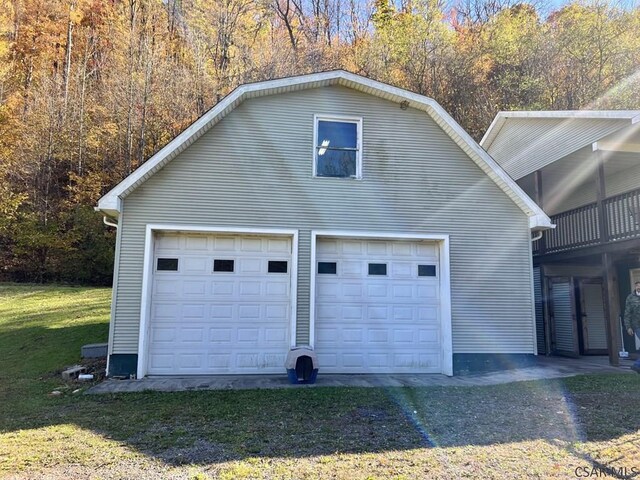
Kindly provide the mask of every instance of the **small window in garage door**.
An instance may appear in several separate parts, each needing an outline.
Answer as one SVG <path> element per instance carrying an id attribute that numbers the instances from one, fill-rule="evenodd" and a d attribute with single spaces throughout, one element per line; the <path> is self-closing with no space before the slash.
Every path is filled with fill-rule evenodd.
<path id="1" fill-rule="evenodd" d="M 178 267 L 179 263 L 178 258 L 158 258 L 157 261 L 156 269 L 158 272 L 165 271 L 178 271 Z"/>
<path id="2" fill-rule="evenodd" d="M 234 271 L 235 264 L 234 260 L 230 259 L 214 259 L 214 263 L 213 272 L 222 272 L 233 273 Z"/>
<path id="3" fill-rule="evenodd" d="M 418 265 L 418 276 L 421 277 L 436 277 L 436 265 Z"/>
<path id="4" fill-rule="evenodd" d="M 337 262 L 318 262 L 318 274 L 337 274 Z"/>
<path id="5" fill-rule="evenodd" d="M 269 261 L 268 264 L 268 273 L 287 273 L 288 269 L 288 262 L 286 261 Z"/>

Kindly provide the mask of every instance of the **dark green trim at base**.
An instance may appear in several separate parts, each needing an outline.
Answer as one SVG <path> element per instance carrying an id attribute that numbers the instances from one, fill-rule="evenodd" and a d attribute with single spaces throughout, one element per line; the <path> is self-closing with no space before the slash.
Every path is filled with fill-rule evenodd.
<path id="1" fill-rule="evenodd" d="M 138 354 L 112 354 L 109 358 L 109 369 L 108 376 L 113 377 L 119 377 L 123 376 L 127 377 L 136 376 L 137 368 Z"/>
<path id="2" fill-rule="evenodd" d="M 454 375 L 479 373 L 503 370 L 508 370 L 536 365 L 536 356 L 532 354 L 491 354 L 465 353 L 463 354 L 453 354 L 453 365 Z"/>

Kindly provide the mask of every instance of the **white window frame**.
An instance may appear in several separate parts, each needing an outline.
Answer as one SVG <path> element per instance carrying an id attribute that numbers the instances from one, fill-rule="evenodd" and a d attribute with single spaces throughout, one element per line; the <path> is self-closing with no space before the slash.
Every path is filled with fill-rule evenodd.
<path id="1" fill-rule="evenodd" d="M 313 147 L 313 178 L 320 178 L 345 179 L 362 179 L 362 151 L 363 147 L 362 136 L 363 122 L 361 117 L 338 115 L 332 115 L 314 114 Z M 322 176 L 317 174 L 317 169 L 318 157 L 317 153 L 318 149 L 318 131 L 319 121 L 329 121 L 347 123 L 353 123 L 357 125 L 356 165 L 356 173 L 355 177 L 351 176 L 347 177 Z"/>

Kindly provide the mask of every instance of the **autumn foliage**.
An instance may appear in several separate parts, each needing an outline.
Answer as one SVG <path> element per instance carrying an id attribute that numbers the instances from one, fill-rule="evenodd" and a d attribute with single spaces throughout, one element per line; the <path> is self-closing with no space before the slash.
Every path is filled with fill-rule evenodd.
<path id="1" fill-rule="evenodd" d="M 54 281 L 107 284 L 111 281 L 114 233 L 93 210 L 96 200 L 239 84 L 297 74 L 341 68 L 435 98 L 477 139 L 499 109 L 640 108 L 640 11 L 629 6 L 606 3 L 572 3 L 553 11 L 541 5 L 497 0 L 462 0 L 447 4 L 434 0 L 375 1 L 345 0 L 0 0 L 0 278 L 21 281 Z"/>

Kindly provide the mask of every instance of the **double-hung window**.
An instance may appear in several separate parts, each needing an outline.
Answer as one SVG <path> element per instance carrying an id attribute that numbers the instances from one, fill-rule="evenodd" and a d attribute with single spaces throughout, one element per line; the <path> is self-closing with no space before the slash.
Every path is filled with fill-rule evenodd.
<path id="1" fill-rule="evenodd" d="M 315 144 L 314 149 L 314 175 L 318 177 L 362 178 L 362 153 L 361 149 L 362 129 L 362 118 L 340 117 L 316 115 L 314 133 Z"/>

